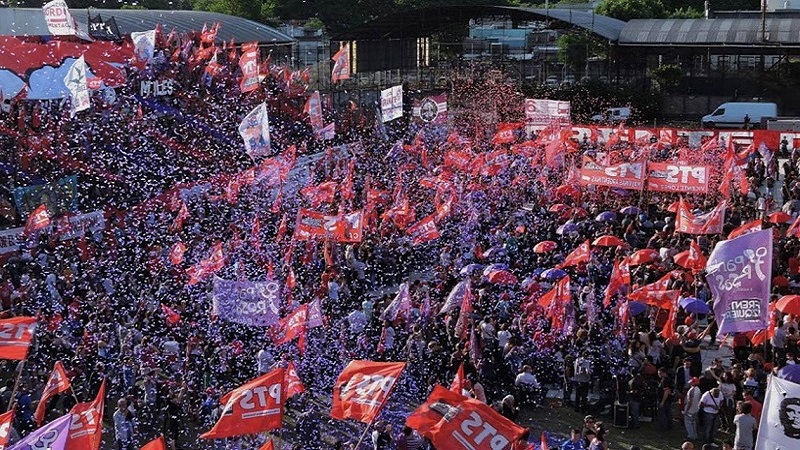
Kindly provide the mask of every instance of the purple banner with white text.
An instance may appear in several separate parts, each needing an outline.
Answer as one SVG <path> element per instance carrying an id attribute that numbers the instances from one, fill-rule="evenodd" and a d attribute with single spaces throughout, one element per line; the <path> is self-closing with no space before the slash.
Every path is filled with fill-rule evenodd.
<path id="1" fill-rule="evenodd" d="M 281 294 L 282 288 L 280 282 L 275 280 L 257 281 L 232 281 L 215 278 L 213 285 L 213 299 L 214 313 L 224 320 L 251 326 L 270 326 L 278 322 L 280 315 Z"/>
<path id="2" fill-rule="evenodd" d="M 743 332 L 766 329 L 768 325 L 768 303 L 770 295 L 772 260 L 772 229 L 753 232 L 730 240 L 719 242 L 711 253 L 706 266 L 706 278 L 711 288 L 714 301 L 714 313 L 719 325 L 718 336 L 735 332 Z"/>

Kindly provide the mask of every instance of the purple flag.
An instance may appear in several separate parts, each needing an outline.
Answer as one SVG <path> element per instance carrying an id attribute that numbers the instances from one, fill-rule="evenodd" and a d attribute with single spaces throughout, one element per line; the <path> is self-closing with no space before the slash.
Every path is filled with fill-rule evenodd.
<path id="1" fill-rule="evenodd" d="M 312 328 L 324 325 L 324 321 L 321 308 L 321 301 L 317 298 L 310 303 L 308 309 L 308 313 L 307 328 Z"/>
<path id="2" fill-rule="evenodd" d="M 213 300 L 214 312 L 225 320 L 251 326 L 270 326 L 278 322 L 280 318 L 281 285 L 277 280 L 255 281 L 231 281 L 215 278 L 213 285 Z"/>
<path id="3" fill-rule="evenodd" d="M 72 414 L 66 414 L 36 430 L 9 448 L 9 450 L 63 450 L 68 436 L 71 422 Z"/>
<path id="4" fill-rule="evenodd" d="M 380 317 L 381 320 L 385 320 L 394 321 L 400 313 L 408 313 L 412 308 L 408 282 L 405 282 L 400 285 L 398 292 L 393 300 L 386 308 L 383 312 Z"/>
<path id="5" fill-rule="evenodd" d="M 772 253 L 772 230 L 768 229 L 754 232 L 717 243 L 710 255 L 706 267 L 706 278 L 711 288 L 714 301 L 714 313 L 719 326 L 718 336 L 735 332 L 743 332 L 766 329 L 768 325 L 768 305 L 771 285 Z"/>

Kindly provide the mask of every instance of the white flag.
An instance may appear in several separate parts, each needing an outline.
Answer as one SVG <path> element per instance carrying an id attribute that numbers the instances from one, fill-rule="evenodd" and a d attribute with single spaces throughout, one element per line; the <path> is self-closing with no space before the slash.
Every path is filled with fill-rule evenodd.
<path id="1" fill-rule="evenodd" d="M 82 55 L 70 67 L 64 79 L 64 83 L 71 94 L 71 113 L 73 116 L 75 112 L 84 110 L 90 108 L 90 100 L 89 91 L 87 86 L 86 67 L 85 61 Z"/>
<path id="2" fill-rule="evenodd" d="M 239 133 L 243 139 L 247 153 L 254 159 L 261 156 L 265 156 L 269 152 L 270 146 L 270 140 L 268 114 L 266 104 L 262 103 L 246 115 L 239 126 Z"/>
<path id="3" fill-rule="evenodd" d="M 769 380 L 767 393 L 763 405 L 761 420 L 759 427 L 755 450 L 791 450 L 800 448 L 800 384 L 771 375 Z"/>
<path id="4" fill-rule="evenodd" d="M 382 320 L 394 321 L 400 313 L 406 314 L 411 311 L 412 307 L 408 282 L 405 282 L 400 285 L 398 292 L 392 302 L 389 303 L 379 318 Z"/>
<path id="5" fill-rule="evenodd" d="M 52 35 L 78 35 L 78 30 L 77 24 L 70 13 L 67 5 L 64 0 L 53 0 L 43 6 L 43 11 L 49 31 Z"/>
<path id="6" fill-rule="evenodd" d="M 156 30 L 148 30 L 150 31 L 138 32 L 131 32 L 131 39 L 134 45 L 134 54 L 136 59 L 142 61 L 150 61 L 154 56 L 156 36 Z"/>

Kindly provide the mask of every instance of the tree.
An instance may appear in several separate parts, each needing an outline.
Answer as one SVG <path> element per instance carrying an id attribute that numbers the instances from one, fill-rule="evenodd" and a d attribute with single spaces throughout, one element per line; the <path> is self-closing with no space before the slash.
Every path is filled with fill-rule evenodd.
<path id="1" fill-rule="evenodd" d="M 194 9 L 197 10 L 213 12 L 237 16 L 256 21 L 261 21 L 262 3 L 260 0 L 196 0 L 194 4 Z"/>
<path id="2" fill-rule="evenodd" d="M 672 19 L 695 19 L 704 17 L 704 12 L 691 7 L 685 7 L 676 9 L 670 13 L 668 17 Z"/>
<path id="3" fill-rule="evenodd" d="M 580 71 L 584 69 L 587 60 L 591 57 L 603 53 L 603 46 L 587 33 L 566 33 L 559 36 L 556 42 L 558 49 L 558 60 L 574 71 Z"/>
<path id="4" fill-rule="evenodd" d="M 661 0 L 603 0 L 596 8 L 597 13 L 624 21 L 628 21 L 634 19 L 641 19 L 662 18 L 666 17 L 665 8 Z"/>

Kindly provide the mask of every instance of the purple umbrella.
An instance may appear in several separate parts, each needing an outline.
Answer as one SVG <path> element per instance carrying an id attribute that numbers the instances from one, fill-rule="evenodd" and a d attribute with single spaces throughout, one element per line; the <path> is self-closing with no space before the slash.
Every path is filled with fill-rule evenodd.
<path id="1" fill-rule="evenodd" d="M 626 215 L 636 215 L 640 213 L 641 209 L 635 206 L 629 206 L 622 208 L 619 212 Z"/>
<path id="2" fill-rule="evenodd" d="M 563 277 L 567 274 L 564 270 L 557 268 L 551 268 L 544 271 L 540 274 L 540 277 L 549 281 L 554 281 L 559 279 Z"/>
<path id="3" fill-rule="evenodd" d="M 647 310 L 648 305 L 637 301 L 629 301 L 628 305 L 629 313 L 634 316 L 641 314 Z"/>
<path id="4" fill-rule="evenodd" d="M 483 265 L 474 263 L 463 267 L 460 271 L 460 274 L 465 276 L 470 275 L 483 268 Z"/>
<path id="5" fill-rule="evenodd" d="M 595 220 L 599 222 L 610 222 L 615 221 L 617 217 L 615 213 L 611 211 L 605 211 L 596 216 Z"/>
<path id="6" fill-rule="evenodd" d="M 492 271 L 501 270 L 508 270 L 509 268 L 507 264 L 501 263 L 494 263 L 487 265 L 482 272 L 483 276 L 488 277 L 489 275 Z"/>
<path id="7" fill-rule="evenodd" d="M 696 299 L 694 301 L 690 302 L 683 307 L 685 311 L 689 313 L 700 314 L 708 314 L 710 311 L 710 309 L 706 303 L 700 300 Z"/>
<path id="8" fill-rule="evenodd" d="M 567 234 L 578 230 L 578 224 L 575 223 L 571 221 L 569 221 L 557 228 L 556 233 L 559 235 Z"/>

